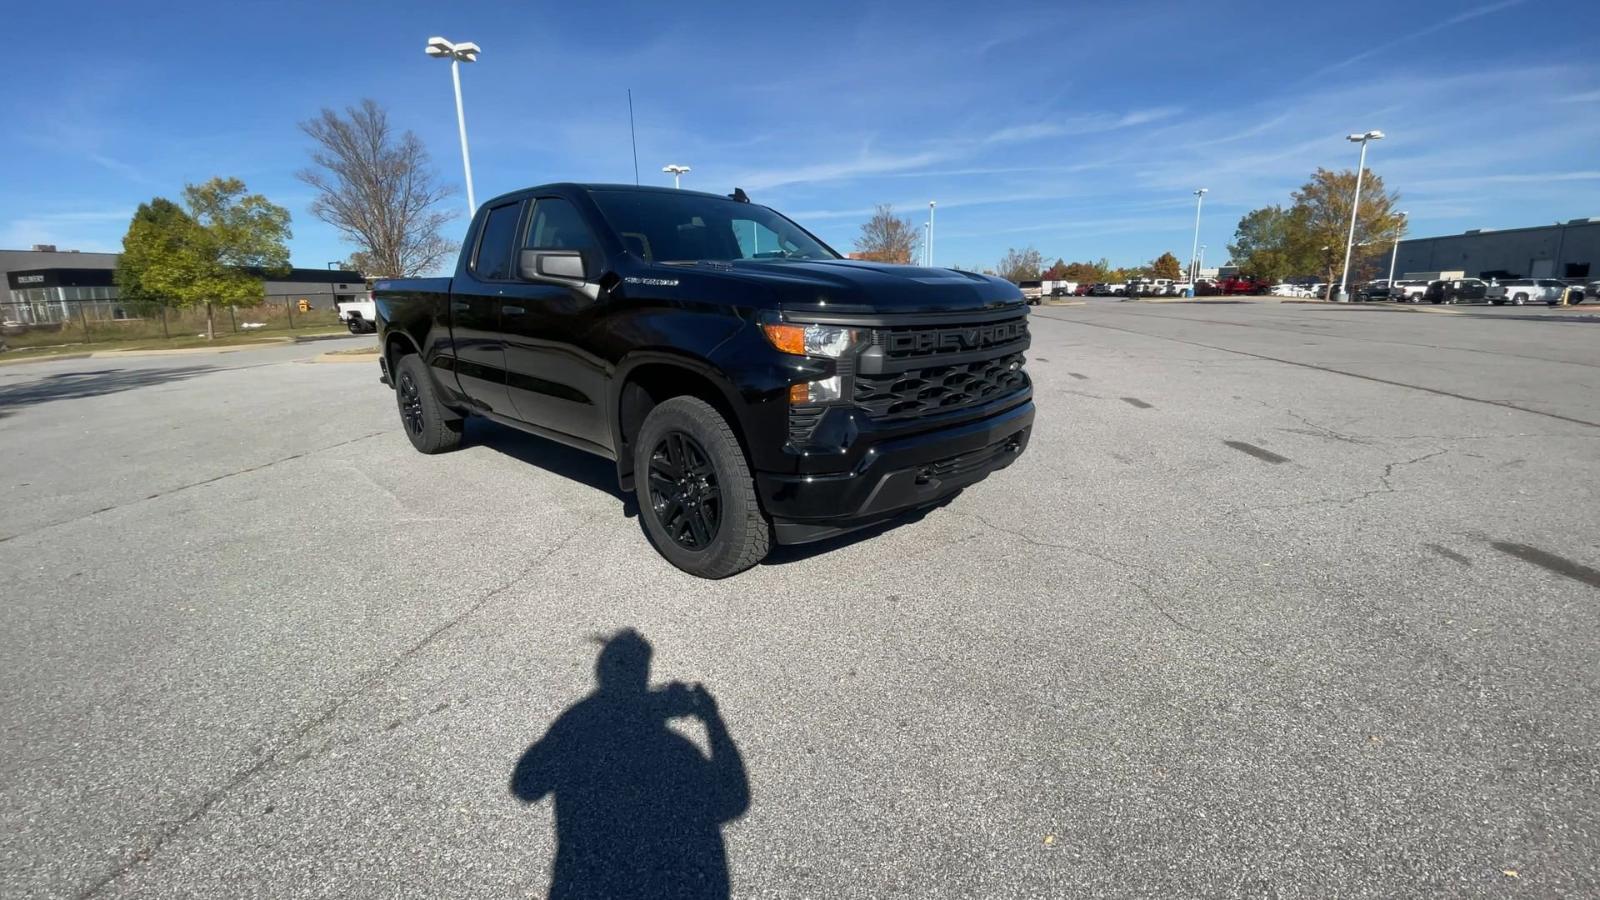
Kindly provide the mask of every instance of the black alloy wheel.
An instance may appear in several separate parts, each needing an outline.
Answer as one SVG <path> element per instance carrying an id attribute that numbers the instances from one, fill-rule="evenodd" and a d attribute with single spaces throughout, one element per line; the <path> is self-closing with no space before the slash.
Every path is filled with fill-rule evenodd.
<path id="1" fill-rule="evenodd" d="M 416 381 L 411 372 L 401 372 L 397 387 L 401 418 L 404 426 L 412 436 L 421 436 L 425 426 L 425 421 L 422 397 Z"/>
<path id="2" fill-rule="evenodd" d="M 651 451 L 648 477 L 651 505 L 660 525 L 677 545 L 688 550 L 702 551 L 711 544 L 720 529 L 723 508 L 722 495 L 715 468 L 703 447 L 691 436 L 681 431 L 673 430 L 663 435 Z"/>

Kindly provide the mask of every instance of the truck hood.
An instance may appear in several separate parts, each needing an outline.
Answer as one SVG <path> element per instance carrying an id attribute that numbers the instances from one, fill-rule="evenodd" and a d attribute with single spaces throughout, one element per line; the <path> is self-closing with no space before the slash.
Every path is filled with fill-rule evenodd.
<path id="1" fill-rule="evenodd" d="M 694 265 L 695 272 L 762 284 L 784 311 L 880 314 L 935 312 L 972 312 L 1023 305 L 1024 299 L 1016 286 L 1000 278 L 955 270 L 842 259 L 838 260 L 740 260 L 729 263 L 702 263 Z"/>

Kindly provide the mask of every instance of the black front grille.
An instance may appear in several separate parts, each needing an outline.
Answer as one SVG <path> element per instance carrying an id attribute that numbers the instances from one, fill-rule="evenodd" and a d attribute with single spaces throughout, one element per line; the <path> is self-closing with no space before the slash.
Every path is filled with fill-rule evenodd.
<path id="1" fill-rule="evenodd" d="M 999 350 L 1016 349 L 1007 345 L 1020 344 L 1025 346 L 1029 336 L 1026 315 L 997 320 L 967 323 L 955 325 L 899 326 L 872 330 L 871 343 L 880 349 L 886 360 L 925 359 L 991 349 Z"/>
<path id="2" fill-rule="evenodd" d="M 931 478 L 950 479 L 991 466 L 995 458 L 1017 452 L 1020 446 L 1019 436 L 1012 435 L 977 451 L 937 461 L 924 467 L 919 474 Z"/>
<path id="3" fill-rule="evenodd" d="M 1018 353 L 983 361 L 906 370 L 902 372 L 878 375 L 855 374 L 853 401 L 873 418 L 900 418 L 956 410 L 994 400 L 1025 387 L 1028 382 L 1023 370 L 1024 356 Z"/>

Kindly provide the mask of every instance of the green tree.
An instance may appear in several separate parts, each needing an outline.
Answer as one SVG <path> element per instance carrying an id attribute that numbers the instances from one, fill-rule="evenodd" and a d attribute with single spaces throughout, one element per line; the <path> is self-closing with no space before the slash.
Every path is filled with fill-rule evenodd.
<path id="1" fill-rule="evenodd" d="M 160 314 L 164 336 L 169 336 L 166 313 L 168 308 L 178 305 L 181 287 L 192 279 L 197 269 L 193 252 L 195 223 L 178 205 L 164 198 L 157 197 L 138 206 L 123 240 L 123 251 L 118 260 L 115 276 L 120 298 L 145 315 L 155 312 Z"/>
<path id="2" fill-rule="evenodd" d="M 1307 254 L 1310 244 L 1304 224 L 1305 210 L 1297 206 L 1286 210 L 1280 204 L 1254 210 L 1242 217 L 1237 227 L 1233 242 L 1227 248 L 1232 260 L 1244 272 L 1258 278 L 1275 282 L 1314 270 L 1320 262 L 1321 254 Z"/>
<path id="3" fill-rule="evenodd" d="M 206 307 L 208 339 L 215 336 L 214 307 L 254 305 L 265 299 L 263 277 L 281 277 L 289 272 L 289 253 L 285 242 L 292 236 L 289 212 L 260 195 L 248 193 L 244 182 L 236 178 L 214 178 L 200 185 L 187 185 L 184 190 L 186 209 L 194 224 L 186 256 L 192 257 L 192 279 L 179 286 L 175 297 L 182 305 Z"/>
<path id="4" fill-rule="evenodd" d="M 1152 276 L 1156 278 L 1168 279 L 1176 281 L 1183 277 L 1182 265 L 1172 252 L 1165 252 L 1151 263 L 1149 267 Z"/>
<path id="5" fill-rule="evenodd" d="M 1074 262 L 1066 265 L 1065 279 L 1082 283 L 1093 283 L 1107 281 L 1107 274 L 1110 268 L 1109 261 L 1103 258 L 1096 262 Z"/>
<path id="6" fill-rule="evenodd" d="M 1043 264 L 1042 256 L 1036 248 L 1029 247 L 1019 251 L 1014 248 L 1009 249 L 996 268 L 999 276 L 1016 283 L 1023 281 L 1039 279 Z"/>
<path id="7" fill-rule="evenodd" d="M 1070 280 L 1068 273 L 1068 267 L 1063 259 L 1059 258 L 1047 269 L 1041 273 L 1041 278 L 1054 281 L 1063 280 Z"/>
<path id="8" fill-rule="evenodd" d="M 1289 214 L 1290 237 L 1286 248 L 1292 259 L 1302 265 L 1314 260 L 1323 263 L 1327 283 L 1335 285 L 1342 270 L 1355 190 L 1356 173 L 1351 169 L 1335 172 L 1318 168 L 1309 181 L 1293 194 L 1294 205 Z M 1401 233 L 1402 219 L 1394 210 L 1399 195 L 1387 192 L 1380 177 L 1367 169 L 1362 177 L 1362 188 L 1354 235 L 1358 254 L 1360 245 L 1390 243 Z"/>

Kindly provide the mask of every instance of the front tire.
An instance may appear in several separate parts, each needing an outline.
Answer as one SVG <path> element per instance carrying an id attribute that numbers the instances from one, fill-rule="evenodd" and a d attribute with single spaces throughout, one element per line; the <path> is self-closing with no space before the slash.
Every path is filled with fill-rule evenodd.
<path id="1" fill-rule="evenodd" d="M 654 406 L 641 427 L 633 446 L 635 482 L 641 518 L 651 543 L 666 560 L 687 573 L 707 579 L 724 578 L 746 570 L 762 560 L 770 549 L 771 527 L 760 508 L 748 462 L 732 429 L 716 409 L 699 398 L 679 395 Z"/>
<path id="2" fill-rule="evenodd" d="M 396 367 L 395 392 L 403 429 L 416 450 L 426 454 L 436 454 L 456 449 L 462 440 L 463 420 L 445 407 L 439 400 L 435 386 L 425 364 L 417 354 L 409 354 L 400 358 Z"/>
<path id="3" fill-rule="evenodd" d="M 1514 296 L 1511 303 L 1516 306 L 1522 306 L 1526 304 L 1528 295 L 1519 293 Z"/>

